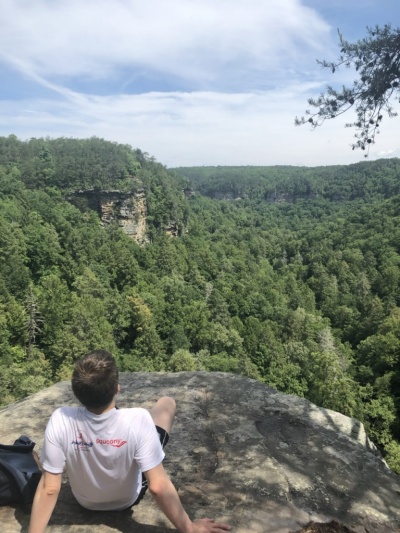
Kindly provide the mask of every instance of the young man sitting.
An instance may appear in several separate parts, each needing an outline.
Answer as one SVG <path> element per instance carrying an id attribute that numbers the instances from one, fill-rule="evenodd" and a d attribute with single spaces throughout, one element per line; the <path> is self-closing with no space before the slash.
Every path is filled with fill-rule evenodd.
<path id="1" fill-rule="evenodd" d="M 162 463 L 164 456 L 163 448 L 167 443 L 175 414 L 175 401 L 168 397 L 160 398 L 150 412 L 142 408 L 117 409 L 114 396 L 119 393 L 118 370 L 113 356 L 105 350 L 97 350 L 90 353 L 76 363 L 72 378 L 72 391 L 83 407 L 61 407 L 53 413 L 47 425 L 41 460 L 44 471 L 34 499 L 29 529 L 29 533 L 43 533 L 47 525 L 57 501 L 61 486 L 62 471 L 66 468 L 72 492 L 79 503 L 87 509 L 103 511 L 125 509 L 138 504 L 148 488 L 161 510 L 181 533 L 221 533 L 232 530 L 229 526 L 210 519 L 190 520 L 181 503 L 175 488 L 164 470 Z"/>

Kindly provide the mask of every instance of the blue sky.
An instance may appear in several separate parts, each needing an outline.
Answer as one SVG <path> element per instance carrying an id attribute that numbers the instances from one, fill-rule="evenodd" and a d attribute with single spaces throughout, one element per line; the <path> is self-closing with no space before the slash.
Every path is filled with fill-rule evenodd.
<path id="1" fill-rule="evenodd" d="M 213 165 L 316 165 L 353 163 L 363 159 L 363 153 L 350 148 L 354 131 L 343 126 L 353 118 L 349 115 L 329 122 L 313 132 L 306 126 L 294 128 L 294 116 L 304 113 L 308 97 L 318 95 L 328 83 L 339 86 L 352 83 L 352 72 L 345 69 L 333 75 L 317 66 L 316 59 L 335 59 L 338 52 L 337 28 L 351 41 L 363 38 L 367 26 L 390 23 L 396 27 L 400 12 L 399 0 L 168 0 L 3 0 L 0 12 L 0 135 L 16 134 L 21 140 L 36 137 L 89 137 L 95 135 L 113 141 L 127 143 L 149 153 L 166 166 Z M 371 148 L 370 159 L 400 156 L 400 117 L 384 120 L 378 142 Z"/>

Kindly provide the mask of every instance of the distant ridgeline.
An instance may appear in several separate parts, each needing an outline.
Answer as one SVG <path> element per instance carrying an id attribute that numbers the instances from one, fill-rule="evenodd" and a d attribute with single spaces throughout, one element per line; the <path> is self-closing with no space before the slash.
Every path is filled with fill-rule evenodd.
<path id="1" fill-rule="evenodd" d="M 99 139 L 34 139 L 24 142 L 12 135 L 0 141 L 0 405 L 16 401 L 52 383 L 69 378 L 75 359 L 98 346 L 114 352 L 123 371 L 219 371 L 240 374 L 262 381 L 284 392 L 304 397 L 316 404 L 361 420 L 391 467 L 400 473 L 400 160 L 392 159 L 329 167 L 206 167 L 169 170 L 141 150 Z"/>
<path id="2" fill-rule="evenodd" d="M 400 159 L 383 159 L 371 162 L 364 162 L 348 165 L 316 167 L 274 166 L 252 166 L 180 167 L 173 170 L 189 179 L 193 188 L 202 194 L 215 199 L 263 199 L 271 203 L 292 202 L 301 199 L 326 198 L 332 201 L 342 201 L 358 199 L 385 198 L 400 194 Z"/>

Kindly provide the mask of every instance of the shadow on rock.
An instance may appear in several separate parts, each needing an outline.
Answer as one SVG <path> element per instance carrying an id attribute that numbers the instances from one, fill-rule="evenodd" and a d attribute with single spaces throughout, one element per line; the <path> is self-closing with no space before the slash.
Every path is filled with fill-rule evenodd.
<path id="1" fill-rule="evenodd" d="M 150 525 L 137 522 L 134 518 L 134 511 L 130 509 L 112 512 L 91 511 L 84 509 L 77 504 L 72 503 L 68 504 L 64 501 L 62 504 L 57 506 L 49 523 L 52 533 L 78 533 L 90 531 L 96 531 L 96 533 L 107 533 L 111 532 L 130 533 L 176 533 L 176 529 L 171 529 L 166 527 L 164 522 L 159 525 Z M 30 516 L 17 507 L 15 510 L 15 518 L 21 526 L 20 533 L 27 533 L 28 531 Z"/>
<path id="2" fill-rule="evenodd" d="M 349 529 L 345 526 L 340 524 L 335 521 L 332 521 L 328 523 L 310 523 L 304 528 L 293 533 L 355 533 Z"/>

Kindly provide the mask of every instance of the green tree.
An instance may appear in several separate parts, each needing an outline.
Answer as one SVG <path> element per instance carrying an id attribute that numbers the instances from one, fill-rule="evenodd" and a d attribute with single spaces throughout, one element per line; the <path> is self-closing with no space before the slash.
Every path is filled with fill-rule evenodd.
<path id="1" fill-rule="evenodd" d="M 43 321 L 41 328 L 40 342 L 43 350 L 47 352 L 51 347 L 71 315 L 72 309 L 71 294 L 65 281 L 60 277 L 59 273 L 55 272 L 42 277 L 37 288 L 38 299 L 39 307 Z"/>
<path id="2" fill-rule="evenodd" d="M 35 345 L 37 335 L 41 333 L 43 322 L 40 312 L 36 295 L 34 293 L 32 286 L 31 286 L 25 301 L 25 309 L 27 317 L 26 321 L 27 337 L 27 344 L 26 351 L 29 358 Z"/>
<path id="3" fill-rule="evenodd" d="M 167 368 L 173 372 L 190 371 L 194 371 L 199 369 L 198 364 L 194 356 L 187 350 L 183 349 L 178 349 L 172 356 L 168 362 Z"/>
<path id="4" fill-rule="evenodd" d="M 391 117 L 396 115 L 390 102 L 399 93 L 400 59 L 400 28 L 393 28 L 388 24 L 383 27 L 367 28 L 367 37 L 354 43 L 347 42 L 339 32 L 340 55 L 336 61 L 318 61 L 319 64 L 335 73 L 342 66 L 355 69 L 358 76 L 351 87 L 344 87 L 340 90 L 334 89 L 331 85 L 327 87 L 326 92 L 317 97 L 308 100 L 309 108 L 306 112 L 305 117 L 296 118 L 296 125 L 308 123 L 314 128 L 319 127 L 326 119 L 333 119 L 354 107 L 356 115 L 356 120 L 346 126 L 356 127 L 356 141 L 352 144 L 353 149 L 358 148 L 368 150 L 370 144 L 374 143 L 385 112 Z"/>
<path id="5" fill-rule="evenodd" d="M 70 306 L 63 308 L 57 318 L 58 323 L 62 319 L 62 324 L 57 330 L 54 341 L 47 351 L 48 356 L 51 361 L 54 373 L 59 379 L 68 377 L 72 365 L 75 360 L 91 350 L 101 347 L 115 353 L 116 349 L 112 326 L 110 322 L 107 303 L 108 297 L 107 288 L 102 285 L 95 275 L 89 268 L 85 268 L 83 274 L 77 278 L 74 284 L 75 291 L 70 294 Z M 63 286 L 53 280 L 49 280 L 49 287 L 53 286 L 56 293 L 63 297 Z M 65 303 L 60 301 L 60 307 Z"/>
<path id="6" fill-rule="evenodd" d="M 0 405 L 5 405 L 8 403 L 21 399 L 42 389 L 51 384 L 51 367 L 49 363 L 45 358 L 43 353 L 33 347 L 28 357 L 26 352 L 23 348 L 17 347 L 12 347 L 12 361 L 8 366 L 1 367 L 0 392 Z"/>
<path id="7" fill-rule="evenodd" d="M 133 288 L 126 296 L 126 324 L 125 335 L 122 343 L 124 354 L 121 358 L 121 364 L 123 369 L 127 371 L 160 370 L 164 369 L 164 362 L 165 354 L 163 345 L 156 329 L 154 317 L 150 308 Z"/>
<path id="8" fill-rule="evenodd" d="M 39 213 L 34 211 L 29 214 L 27 223 L 24 229 L 28 261 L 28 265 L 34 278 L 37 279 L 47 271 L 50 271 L 52 267 L 58 265 L 61 260 L 61 250 L 57 233 L 52 225 L 45 223 Z"/>

